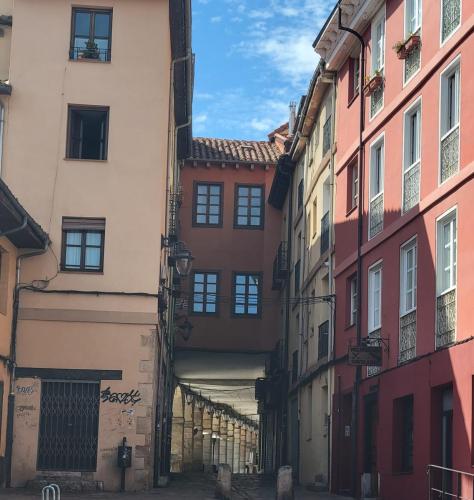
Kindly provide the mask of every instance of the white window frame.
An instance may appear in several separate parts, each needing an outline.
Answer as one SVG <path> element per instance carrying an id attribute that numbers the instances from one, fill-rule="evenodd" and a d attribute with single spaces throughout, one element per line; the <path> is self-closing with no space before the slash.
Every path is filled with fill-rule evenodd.
<path id="1" fill-rule="evenodd" d="M 370 208 L 373 201 L 374 201 L 380 196 L 384 197 L 384 180 L 385 158 L 385 132 L 383 132 L 371 143 L 370 148 L 370 156 L 369 179 L 369 196 L 368 219 L 368 239 L 371 239 L 370 230 L 370 224 L 371 212 Z M 381 156 L 381 180 L 380 178 L 381 190 L 377 193 L 373 195 L 373 171 L 374 163 L 376 158 L 375 154 L 380 145 L 382 149 Z M 384 206 L 384 199 L 383 204 Z"/>
<path id="2" fill-rule="evenodd" d="M 359 190 L 359 166 L 358 162 L 352 164 L 350 168 L 351 195 L 351 202 L 350 211 L 358 206 Z"/>
<path id="3" fill-rule="evenodd" d="M 422 0 L 405 0 L 404 26 L 405 39 L 411 34 L 417 33 L 421 29 L 422 23 Z M 411 20 L 409 17 L 412 12 L 416 15 L 411 16 L 415 19 L 416 24 L 412 27 L 410 26 Z"/>
<path id="4" fill-rule="evenodd" d="M 457 27 L 448 35 L 444 41 L 443 38 L 443 0 L 440 0 L 440 25 L 439 29 L 440 35 L 440 45 L 441 47 L 449 41 L 452 37 L 459 29 L 462 24 L 462 16 L 463 12 L 462 10 L 463 4 L 463 0 L 459 0 L 460 6 L 460 21 Z"/>
<path id="5" fill-rule="evenodd" d="M 404 212 L 405 176 L 414 168 L 419 165 L 418 203 L 420 199 L 421 183 L 421 170 L 422 148 L 422 98 L 420 95 L 404 113 L 403 122 L 403 151 L 402 182 L 402 203 L 401 205 L 402 213 Z M 411 126 L 410 119 L 416 112 L 418 116 L 418 158 L 413 162 L 410 161 L 410 151 L 412 147 Z"/>
<path id="6" fill-rule="evenodd" d="M 355 325 L 357 321 L 357 291 L 358 293 L 357 286 L 357 274 L 350 279 L 350 291 L 349 289 L 350 297 L 350 311 L 349 326 Z"/>
<path id="7" fill-rule="evenodd" d="M 417 308 L 417 282 L 418 260 L 418 252 L 417 237 L 415 236 L 403 245 L 400 250 L 400 318 L 416 310 Z M 412 278 L 411 283 L 409 283 L 408 276 L 408 256 L 410 251 L 414 251 L 413 266 L 411 270 L 412 272 Z M 412 302 L 411 306 L 407 307 L 407 295 L 410 290 L 412 294 Z"/>
<path id="8" fill-rule="evenodd" d="M 441 180 L 442 141 L 458 127 L 459 128 L 458 151 L 460 156 L 461 116 L 461 56 L 459 55 L 454 59 L 440 75 L 439 117 L 439 150 L 438 173 L 438 181 L 439 185 L 444 184 Z M 457 120 L 456 124 L 448 129 L 446 122 L 449 107 L 448 106 L 447 90 L 448 80 L 452 74 L 456 74 L 457 84 L 457 93 L 456 97 L 457 115 Z M 445 182 L 451 178 L 451 177 L 443 181 Z M 459 162 L 458 164 L 458 172 L 459 170 Z"/>
<path id="9" fill-rule="evenodd" d="M 385 4 L 373 18 L 371 25 L 371 39 L 372 45 L 371 68 L 373 75 L 377 70 L 383 73 L 385 64 L 385 56 L 386 34 L 386 19 Z M 382 27 L 382 38 L 381 44 L 377 38 L 377 29 L 380 24 Z M 374 43 L 376 39 L 378 43 Z"/>
<path id="10" fill-rule="evenodd" d="M 436 296 L 439 297 L 453 290 L 456 290 L 457 284 L 457 259 L 458 247 L 457 243 L 458 235 L 458 226 L 457 207 L 454 207 L 436 219 Z M 444 263 L 442 262 L 443 256 L 443 251 L 446 245 L 441 239 L 442 235 L 442 229 L 446 224 L 450 224 L 452 233 L 455 237 L 450 240 L 450 260 L 449 264 L 450 272 L 450 282 L 448 287 L 442 287 L 443 273 L 447 268 L 443 268 Z M 454 229 L 452 225 L 454 221 Z"/>
<path id="11" fill-rule="evenodd" d="M 372 265 L 368 270 L 368 332 L 369 334 L 381 328 L 382 326 L 382 299 L 383 277 L 383 261 L 379 261 Z M 374 278 L 377 273 L 380 273 L 380 282 L 378 292 L 378 303 L 375 304 L 376 300 L 375 293 L 378 289 L 374 289 Z M 374 321 L 375 311 L 378 306 L 379 313 L 379 322 Z"/>

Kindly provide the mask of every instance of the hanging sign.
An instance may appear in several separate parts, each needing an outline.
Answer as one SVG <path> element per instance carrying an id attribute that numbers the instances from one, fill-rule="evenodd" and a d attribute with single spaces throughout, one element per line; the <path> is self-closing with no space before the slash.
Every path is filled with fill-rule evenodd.
<path id="1" fill-rule="evenodd" d="M 357 345 L 355 346 L 349 346 L 349 364 L 356 366 L 382 366 L 382 345 Z"/>

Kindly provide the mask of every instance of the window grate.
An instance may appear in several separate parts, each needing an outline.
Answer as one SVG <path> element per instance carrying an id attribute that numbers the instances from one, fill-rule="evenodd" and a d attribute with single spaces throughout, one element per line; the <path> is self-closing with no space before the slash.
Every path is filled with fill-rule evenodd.
<path id="1" fill-rule="evenodd" d="M 419 202 L 420 173 L 420 164 L 419 162 L 404 174 L 404 180 L 403 203 L 403 211 L 406 212 L 409 210 Z"/>
<path id="2" fill-rule="evenodd" d="M 437 298 L 437 321 L 436 344 L 437 349 L 455 342 L 456 318 L 456 290 L 451 290 Z"/>
<path id="3" fill-rule="evenodd" d="M 444 42 L 459 25 L 461 20 L 461 0 L 443 0 L 442 5 L 442 39 Z"/>
<path id="4" fill-rule="evenodd" d="M 441 182 L 444 182 L 458 171 L 459 159 L 459 125 L 441 140 Z"/>
<path id="5" fill-rule="evenodd" d="M 370 109 L 370 116 L 372 117 L 383 107 L 384 91 L 384 84 L 383 84 L 371 94 Z"/>
<path id="6" fill-rule="evenodd" d="M 98 442 L 99 404 L 100 382 L 51 381 L 43 381 L 42 386 L 37 470 L 84 471 L 96 471 Z"/>
<path id="7" fill-rule="evenodd" d="M 372 331 L 368 336 L 368 340 L 371 346 L 372 345 L 380 345 L 381 343 L 381 330 L 379 327 L 379 329 Z M 374 376 L 380 373 L 381 371 L 381 367 L 377 366 L 368 366 L 367 369 L 367 376 L 369 377 Z"/>
<path id="8" fill-rule="evenodd" d="M 405 315 L 400 318 L 400 335 L 399 358 L 399 362 L 400 364 L 408 361 L 416 356 L 416 310 Z"/>
<path id="9" fill-rule="evenodd" d="M 370 229 L 369 234 L 371 238 L 381 232 L 383 228 L 383 221 L 384 215 L 383 211 L 384 207 L 384 200 L 383 193 L 370 202 Z"/>
<path id="10" fill-rule="evenodd" d="M 417 47 L 413 48 L 407 56 L 405 60 L 405 68 L 404 77 L 406 82 L 419 70 L 421 61 L 421 43 Z"/>

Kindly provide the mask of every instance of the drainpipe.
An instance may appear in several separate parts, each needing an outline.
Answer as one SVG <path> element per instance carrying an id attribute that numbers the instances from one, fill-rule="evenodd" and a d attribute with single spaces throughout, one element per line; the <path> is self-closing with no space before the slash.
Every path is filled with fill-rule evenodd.
<path id="1" fill-rule="evenodd" d="M 359 99 L 360 103 L 359 118 L 358 176 L 358 216 L 357 239 L 357 312 L 356 330 L 357 345 L 361 345 L 362 333 L 361 321 L 362 285 L 362 264 L 361 249 L 363 241 L 363 192 L 364 180 L 363 176 L 364 168 L 364 146 L 363 142 L 364 116 L 365 107 L 363 89 L 365 70 L 365 43 L 363 37 L 356 31 L 342 25 L 342 10 L 339 3 L 338 12 L 338 28 L 351 34 L 356 37 L 360 44 L 359 85 Z M 351 434 L 352 448 L 351 452 L 352 470 L 352 488 L 354 496 L 358 496 L 358 479 L 357 462 L 358 456 L 357 449 L 358 445 L 359 409 L 359 392 L 362 375 L 362 368 L 357 365 L 355 375 L 352 398 L 352 423 Z"/>
<path id="2" fill-rule="evenodd" d="M 4 124 L 5 118 L 5 109 L 1 102 L 0 103 L 0 175 L 1 177 L 2 169 L 3 149 Z"/>
<path id="3" fill-rule="evenodd" d="M 20 279 L 21 261 L 24 259 L 44 254 L 48 249 L 50 243 L 49 239 L 45 244 L 44 248 L 30 253 L 23 254 L 17 257 L 16 262 L 16 278 L 14 294 L 11 333 L 9 370 L 10 372 L 10 383 L 8 399 L 6 440 L 5 465 L 5 484 L 7 488 L 11 487 L 12 458 L 13 444 L 13 424 L 15 400 L 15 381 L 16 359 L 17 330 L 19 305 L 20 301 L 20 292 L 27 285 L 20 285 Z M 17 230 L 25 226 L 21 225 Z M 15 232 L 15 230 L 11 230 L 10 233 Z"/>

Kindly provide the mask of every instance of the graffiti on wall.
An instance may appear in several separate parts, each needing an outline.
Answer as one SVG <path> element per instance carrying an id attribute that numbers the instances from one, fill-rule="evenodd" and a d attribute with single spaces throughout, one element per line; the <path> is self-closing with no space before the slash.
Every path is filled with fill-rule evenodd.
<path id="1" fill-rule="evenodd" d="M 28 395 L 32 395 L 35 391 L 35 388 L 34 383 L 33 385 L 27 386 L 17 386 L 16 389 L 18 394 Z"/>
<path id="2" fill-rule="evenodd" d="M 128 392 L 112 392 L 110 386 L 105 389 L 101 391 L 101 400 L 103 403 L 107 402 L 127 405 L 130 404 L 133 406 L 142 400 L 141 393 L 137 390 L 132 390 Z"/>

